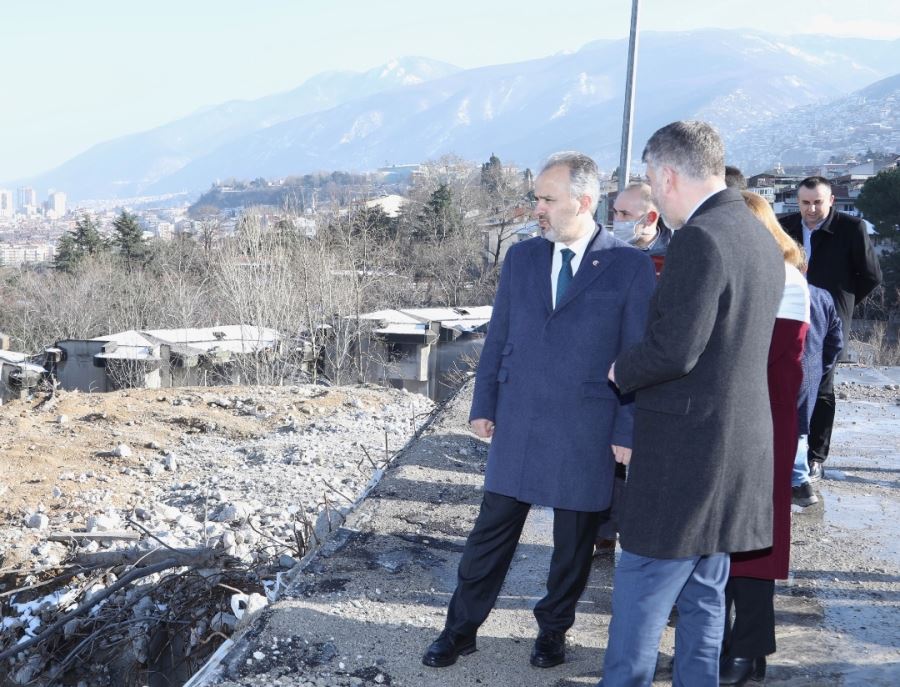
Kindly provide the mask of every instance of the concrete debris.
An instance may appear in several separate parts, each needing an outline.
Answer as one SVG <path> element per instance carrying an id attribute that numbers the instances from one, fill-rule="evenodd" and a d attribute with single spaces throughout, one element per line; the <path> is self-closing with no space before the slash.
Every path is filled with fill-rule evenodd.
<path id="1" fill-rule="evenodd" d="M 106 532 L 116 530 L 121 528 L 123 524 L 121 518 L 114 511 L 108 513 L 88 516 L 86 525 L 88 532 Z"/>
<path id="2" fill-rule="evenodd" d="M 44 530 L 49 526 L 49 519 L 47 515 L 43 513 L 34 513 L 27 516 L 25 523 L 27 527 L 31 529 Z"/>
<path id="3" fill-rule="evenodd" d="M 247 503 L 238 501 L 223 504 L 212 519 L 219 522 L 227 522 L 244 521 L 248 519 L 255 511 L 254 507 Z"/>

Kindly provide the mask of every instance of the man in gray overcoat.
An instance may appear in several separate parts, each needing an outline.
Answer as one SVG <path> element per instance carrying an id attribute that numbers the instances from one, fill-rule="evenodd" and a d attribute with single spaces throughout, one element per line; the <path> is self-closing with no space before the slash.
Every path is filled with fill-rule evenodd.
<path id="1" fill-rule="evenodd" d="M 635 393 L 634 442 L 620 523 L 620 541 L 623 552 L 615 572 L 612 617 L 601 685 L 608 687 L 648 687 L 652 682 L 660 637 L 674 603 L 679 608 L 673 681 L 674 687 L 718 687 L 719 652 L 724 626 L 724 589 L 729 573 L 729 553 L 767 548 L 772 541 L 773 434 L 767 383 L 767 355 L 785 278 L 783 255 L 766 228 L 750 213 L 737 189 L 726 189 L 723 145 L 714 128 L 702 122 L 675 122 L 655 132 L 643 152 L 654 199 L 667 225 L 675 230 L 658 287 L 651 303 L 646 333 L 640 343 L 619 354 L 608 375 L 623 393 Z"/>
<path id="2" fill-rule="evenodd" d="M 576 604 L 587 582 L 599 514 L 610 506 L 615 458 L 624 460 L 631 451 L 633 406 L 620 397 L 606 378 L 606 370 L 620 352 L 641 338 L 655 278 L 651 259 L 596 226 L 593 219 L 600 188 L 598 171 L 592 159 L 579 153 L 560 153 L 550 158 L 535 183 L 536 209 L 542 236 L 511 246 L 504 262 L 487 335 L 478 366 L 470 421 L 476 435 L 491 439 L 481 510 L 465 546 L 443 632 L 422 657 L 427 666 L 444 667 L 476 649 L 476 633 L 497 600 L 531 504 L 554 508 L 554 548 L 547 583 L 547 593 L 533 609 L 540 629 L 530 658 L 532 665 L 546 669 L 565 661 L 565 634 L 574 621 Z"/>

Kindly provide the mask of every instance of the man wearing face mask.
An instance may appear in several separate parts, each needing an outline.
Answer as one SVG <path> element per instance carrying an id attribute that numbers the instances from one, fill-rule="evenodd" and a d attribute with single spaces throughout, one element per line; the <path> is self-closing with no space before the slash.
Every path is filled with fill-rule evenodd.
<path id="1" fill-rule="evenodd" d="M 661 273 L 669 243 L 673 232 L 660 221 L 660 213 L 652 200 L 650 185 L 643 183 L 636 183 L 625 188 L 614 201 L 614 218 L 613 229 L 616 237 L 647 253 L 653 260 L 658 277 Z"/>

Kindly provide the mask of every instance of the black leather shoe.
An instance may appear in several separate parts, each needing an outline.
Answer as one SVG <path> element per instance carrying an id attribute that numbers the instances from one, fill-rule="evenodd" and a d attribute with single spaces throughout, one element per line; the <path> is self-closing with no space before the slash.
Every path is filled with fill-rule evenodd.
<path id="1" fill-rule="evenodd" d="M 535 641 L 530 660 L 531 665 L 541 668 L 549 668 L 561 664 L 565 661 L 565 633 L 561 632 L 541 630 L 538 635 Z"/>
<path id="2" fill-rule="evenodd" d="M 719 685 L 732 685 L 738 687 L 748 682 L 765 684 L 766 662 L 766 657 L 750 658 L 729 657 L 724 660 L 720 666 Z"/>
<path id="3" fill-rule="evenodd" d="M 433 643 L 429 646 L 422 659 L 424 665 L 432 667 L 446 667 L 454 664 L 460 655 L 467 655 L 476 651 L 476 636 L 465 636 L 445 629 Z"/>
<path id="4" fill-rule="evenodd" d="M 818 503 L 819 499 L 813 491 L 811 484 L 809 482 L 805 482 L 800 485 L 792 488 L 792 504 L 801 507 L 807 507 L 816 503 Z"/>
<path id="5" fill-rule="evenodd" d="M 822 462 L 818 461 L 810 461 L 809 466 L 809 481 L 814 482 L 819 481 L 824 478 L 825 472 Z"/>

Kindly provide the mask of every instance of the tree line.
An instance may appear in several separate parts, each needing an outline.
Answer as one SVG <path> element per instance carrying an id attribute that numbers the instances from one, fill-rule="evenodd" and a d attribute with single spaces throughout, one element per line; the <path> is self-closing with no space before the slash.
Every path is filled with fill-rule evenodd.
<path id="1" fill-rule="evenodd" d="M 409 189 L 408 200 L 396 217 L 388 216 L 377 204 L 332 202 L 316 217 L 317 232 L 308 237 L 300 211 L 285 206 L 274 224 L 266 224 L 268 211 L 250 208 L 242 214 L 233 233 L 223 236 L 220 220 L 213 216 L 200 221 L 193 236 L 177 235 L 173 240 L 145 239 L 137 217 L 123 210 L 106 233 L 85 214 L 60 240 L 53 267 L 9 269 L 0 272 L 0 330 L 12 336 L 14 349 L 35 353 L 63 338 L 87 339 L 125 330 L 207 327 L 219 324 L 247 324 L 275 329 L 286 337 L 280 357 L 253 362 L 242 378 L 258 383 L 280 383 L 293 378 L 299 363 L 312 347 L 327 356 L 321 371 L 337 383 L 362 379 L 362 339 L 371 325 L 359 316 L 383 308 L 482 305 L 491 303 L 498 273 L 494 245 L 487 246 L 483 229 L 487 217 L 511 215 L 528 206 L 529 189 L 522 175 L 504 171 L 498 159 L 479 169 L 450 156 L 430 164 L 429 171 Z M 493 242 L 511 241 L 512 232 L 494 232 Z"/>

